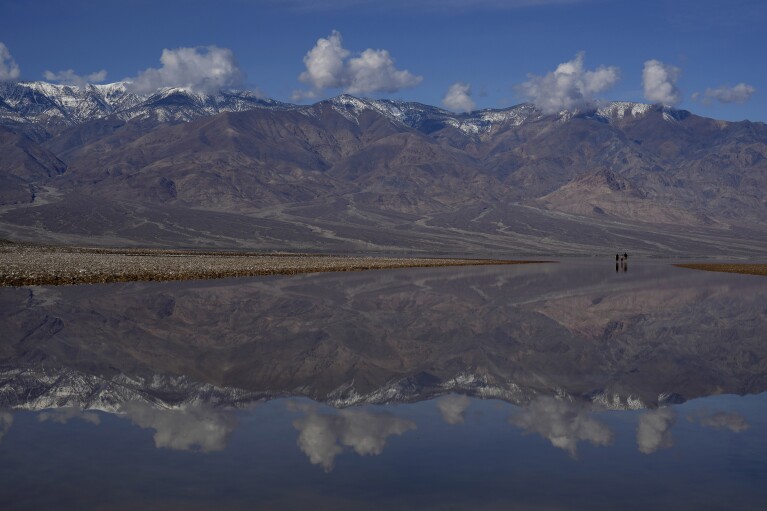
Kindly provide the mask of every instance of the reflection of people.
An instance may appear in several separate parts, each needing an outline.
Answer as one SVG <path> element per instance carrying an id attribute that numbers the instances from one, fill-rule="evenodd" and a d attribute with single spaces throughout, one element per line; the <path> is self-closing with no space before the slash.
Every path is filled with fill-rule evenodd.
<path id="1" fill-rule="evenodd" d="M 625 251 L 624 253 L 621 257 L 620 253 L 616 253 L 616 272 L 619 272 L 621 268 L 625 272 L 627 272 L 627 263 L 628 255 Z"/>

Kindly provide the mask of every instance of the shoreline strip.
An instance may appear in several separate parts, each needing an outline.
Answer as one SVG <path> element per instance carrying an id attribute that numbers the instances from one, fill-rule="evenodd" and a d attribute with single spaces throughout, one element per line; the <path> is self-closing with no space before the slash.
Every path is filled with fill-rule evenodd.
<path id="1" fill-rule="evenodd" d="M 682 263 L 673 265 L 677 267 L 706 271 L 719 272 L 734 273 L 754 275 L 767 276 L 767 264 L 751 263 Z"/>
<path id="2" fill-rule="evenodd" d="M 18 287 L 34 285 L 69 285 L 143 281 L 165 281 L 211 279 L 276 275 L 291 275 L 305 273 L 384 269 L 545 263 L 549 261 L 455 258 L 411 258 L 284 254 L 271 255 L 229 252 L 220 254 L 196 253 L 190 251 L 113 249 L 95 251 L 70 247 L 4 247 L 0 252 L 0 287 Z"/>

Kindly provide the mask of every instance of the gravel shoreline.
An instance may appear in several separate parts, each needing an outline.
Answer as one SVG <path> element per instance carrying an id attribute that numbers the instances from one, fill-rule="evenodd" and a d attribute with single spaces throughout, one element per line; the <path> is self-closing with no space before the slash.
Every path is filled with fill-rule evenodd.
<path id="1" fill-rule="evenodd" d="M 8 245 L 0 245 L 0 286 L 61 285 L 136 281 L 155 281 L 209 279 L 233 277 L 276 275 L 337 271 L 356 271 L 373 269 L 537 263 L 548 261 L 534 261 L 483 259 L 366 257 L 296 254 L 264 254 L 241 252 L 200 252 L 185 250 L 113 249 L 43 246 Z"/>

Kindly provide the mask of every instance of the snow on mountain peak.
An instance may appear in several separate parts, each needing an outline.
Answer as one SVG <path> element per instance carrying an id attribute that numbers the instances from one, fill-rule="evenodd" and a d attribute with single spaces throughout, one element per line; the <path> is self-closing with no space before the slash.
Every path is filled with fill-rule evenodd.
<path id="1" fill-rule="evenodd" d="M 123 120 L 139 117 L 153 117 L 162 122 L 188 121 L 204 116 L 233 111 L 242 111 L 258 108 L 296 108 L 289 105 L 266 99 L 251 91 L 221 91 L 215 95 L 208 95 L 191 91 L 182 87 L 170 87 L 159 89 L 152 94 L 142 95 L 133 93 L 129 82 L 118 82 L 107 84 L 90 84 L 82 86 L 54 84 L 43 82 L 0 82 L 0 102 L 4 107 L 0 112 L 0 124 L 15 126 L 26 126 L 25 130 L 43 134 L 52 129 L 77 125 L 91 120 L 114 115 Z"/>
<path id="2" fill-rule="evenodd" d="M 630 102 L 611 102 L 597 108 L 597 114 L 602 117 L 612 120 L 619 119 L 623 119 L 629 115 L 635 118 L 642 117 L 652 110 L 653 105 L 649 104 Z"/>
<path id="3" fill-rule="evenodd" d="M 141 95 L 133 93 L 129 82 L 116 82 L 108 84 L 91 84 L 82 86 L 53 84 L 45 82 L 0 82 L 0 124 L 15 126 L 23 125 L 39 134 L 95 119 L 114 116 L 124 120 L 136 118 L 153 118 L 161 122 L 183 122 L 223 112 L 238 112 L 260 108 L 296 110 L 307 115 L 317 115 L 317 105 L 326 105 L 356 124 L 364 111 L 373 111 L 387 118 L 394 124 L 431 133 L 447 127 L 452 127 L 471 137 L 480 137 L 506 127 L 516 127 L 529 120 L 539 119 L 544 115 L 534 105 L 527 103 L 504 109 L 487 109 L 464 113 L 456 113 L 425 104 L 395 100 L 360 98 L 345 94 L 308 106 L 293 105 L 263 98 L 257 93 L 250 91 L 224 90 L 211 94 L 196 92 L 183 87 L 164 87 L 151 94 Z M 560 112 L 558 121 L 565 122 L 580 115 L 591 116 L 610 122 L 642 117 L 653 111 L 661 111 L 666 121 L 679 121 L 690 113 L 656 105 L 630 102 L 608 102 L 590 110 L 569 110 Z"/>
<path id="4" fill-rule="evenodd" d="M 499 126 L 518 126 L 531 117 L 539 117 L 540 113 L 532 104 L 523 104 L 501 110 L 487 109 L 458 114 L 436 107 L 415 102 L 409 102 L 385 99 L 381 100 L 363 99 L 345 94 L 326 100 L 337 112 L 353 122 L 358 122 L 359 115 L 366 110 L 372 110 L 386 117 L 394 123 L 416 129 L 427 123 L 434 126 L 451 126 L 470 136 L 476 136 L 486 133 Z"/>

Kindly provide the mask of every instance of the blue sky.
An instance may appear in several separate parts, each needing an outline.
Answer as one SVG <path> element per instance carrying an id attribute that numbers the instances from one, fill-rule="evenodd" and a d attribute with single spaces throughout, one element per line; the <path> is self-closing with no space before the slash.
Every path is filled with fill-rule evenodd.
<path id="1" fill-rule="evenodd" d="M 530 100 L 552 108 L 600 99 L 665 102 L 712 118 L 767 121 L 767 67 L 762 56 L 767 46 L 767 2 L 760 0 L 425 0 L 245 0 L 187 1 L 0 0 L 0 43 L 5 44 L 5 77 L 40 81 L 47 70 L 51 80 L 103 79 L 107 82 L 131 78 L 147 87 L 172 84 L 175 79 L 194 86 L 245 85 L 277 100 L 310 102 L 348 91 L 356 95 L 417 101 L 457 109 L 504 107 Z M 312 59 L 305 58 L 321 38 L 325 40 Z M 165 65 L 159 61 L 164 48 L 170 50 Z M 200 81 L 206 72 L 219 74 Z"/>

